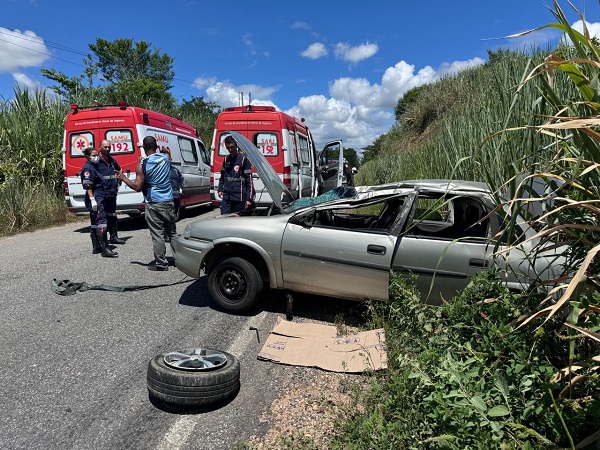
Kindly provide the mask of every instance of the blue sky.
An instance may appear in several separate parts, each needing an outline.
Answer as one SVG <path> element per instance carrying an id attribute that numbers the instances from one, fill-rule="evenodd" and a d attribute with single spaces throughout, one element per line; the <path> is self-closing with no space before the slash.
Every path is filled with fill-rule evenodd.
<path id="1" fill-rule="evenodd" d="M 238 105 L 241 91 L 245 103 L 273 105 L 298 117 L 305 117 L 319 148 L 331 139 L 342 138 L 346 146 L 360 149 L 372 143 L 377 136 L 388 131 L 394 122 L 393 108 L 407 90 L 470 66 L 485 63 L 488 49 L 528 47 L 533 41 L 544 48 L 560 36 L 554 32 L 544 31 L 518 39 L 492 39 L 517 33 L 555 21 L 546 2 L 535 0 L 503 0 L 407 1 L 303 0 L 296 2 L 245 0 L 100 1 L 0 0 L 0 100 L 12 98 L 15 84 L 30 87 L 47 87 L 52 84 L 39 73 L 41 68 L 55 69 L 70 77 L 82 74 L 84 56 L 98 37 L 111 41 L 123 37 L 145 42 L 174 58 L 175 81 L 171 92 L 180 100 L 200 95 L 225 107 Z M 600 8 L 598 0 L 573 0 L 573 4 L 583 12 L 592 32 L 600 33 Z M 559 5 L 574 24 L 579 18 L 565 0 Z"/>

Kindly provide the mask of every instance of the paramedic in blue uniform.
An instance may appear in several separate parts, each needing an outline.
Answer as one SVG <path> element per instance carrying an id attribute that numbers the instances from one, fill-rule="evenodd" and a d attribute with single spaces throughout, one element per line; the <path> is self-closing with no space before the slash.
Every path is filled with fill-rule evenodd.
<path id="1" fill-rule="evenodd" d="M 237 144 L 232 136 L 227 136 L 224 141 L 225 146 L 229 153 L 225 158 L 222 166 L 218 188 L 218 196 L 222 199 L 221 204 L 221 214 L 239 213 L 252 207 L 254 192 L 252 177 L 252 171 L 250 162 L 244 154 L 238 152 Z"/>
<path id="2" fill-rule="evenodd" d="M 104 207 L 107 219 L 107 226 L 111 244 L 125 244 L 126 241 L 119 238 L 117 230 L 117 216 L 116 212 L 117 194 L 121 183 L 116 177 L 116 173 L 122 169 L 117 161 L 110 155 L 111 145 L 108 140 L 102 140 L 101 142 L 99 170 L 100 168 L 106 181 L 106 188 L 103 200 Z"/>
<path id="3" fill-rule="evenodd" d="M 136 166 L 136 179 L 132 182 L 120 170 L 116 177 L 134 190 L 143 192 L 146 202 L 145 216 L 153 244 L 154 262 L 148 265 L 148 270 L 161 271 L 167 271 L 169 263 L 166 257 L 166 248 L 165 241 L 172 243 L 172 232 L 175 220 L 173 197 L 170 179 L 170 161 L 166 155 L 158 152 L 156 139 L 150 135 L 143 139 L 143 147 L 147 157 Z"/>
<path id="4" fill-rule="evenodd" d="M 102 198 L 104 190 L 104 179 L 98 170 L 99 160 L 99 152 L 91 146 L 82 151 L 87 160 L 81 171 L 81 180 L 84 191 L 85 189 L 84 203 L 89 212 L 90 218 L 90 234 L 93 246 L 92 254 L 96 254 L 100 253 L 105 257 L 114 257 L 118 254 L 110 250 L 107 245 L 106 234 L 101 232 L 106 229 L 98 226 L 100 212 L 98 199 Z"/>

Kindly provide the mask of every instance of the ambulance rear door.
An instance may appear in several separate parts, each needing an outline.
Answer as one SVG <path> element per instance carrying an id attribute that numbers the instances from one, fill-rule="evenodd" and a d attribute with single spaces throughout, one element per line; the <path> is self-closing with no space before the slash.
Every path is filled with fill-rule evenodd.
<path id="1" fill-rule="evenodd" d="M 183 175 L 184 179 L 183 193 L 181 199 L 181 206 L 188 206 L 211 203 L 211 196 L 210 192 L 211 188 L 210 179 L 211 174 L 210 157 L 202 141 L 181 136 L 178 136 L 178 143 L 180 154 L 180 162 L 181 164 L 179 168 Z"/>

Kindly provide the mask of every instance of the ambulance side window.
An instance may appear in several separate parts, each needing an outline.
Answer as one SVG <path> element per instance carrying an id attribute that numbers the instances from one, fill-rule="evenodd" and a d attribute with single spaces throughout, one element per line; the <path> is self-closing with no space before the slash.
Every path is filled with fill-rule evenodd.
<path id="1" fill-rule="evenodd" d="M 116 154 L 132 153 L 135 151 L 135 147 L 133 143 L 133 135 L 131 130 L 125 129 L 115 129 L 113 130 L 108 130 L 105 135 L 105 139 L 107 139 L 111 144 L 111 153 Z"/>
<path id="2" fill-rule="evenodd" d="M 70 147 L 69 152 L 70 156 L 75 157 L 83 157 L 83 150 L 88 147 L 95 147 L 94 136 L 92 132 L 81 132 L 76 134 L 72 134 L 70 137 Z"/>
<path id="3" fill-rule="evenodd" d="M 279 154 L 279 144 L 277 138 L 277 134 L 275 133 L 262 132 L 254 135 L 254 144 L 261 152 L 265 157 L 276 156 Z"/>
<path id="4" fill-rule="evenodd" d="M 198 161 L 198 158 L 195 150 L 194 145 L 192 140 L 179 137 L 178 140 L 182 158 L 185 163 L 197 165 Z"/>
<path id="5" fill-rule="evenodd" d="M 305 165 L 310 163 L 310 159 L 309 144 L 308 140 L 305 136 L 299 135 L 299 144 L 301 157 L 302 161 Z"/>
<path id="6" fill-rule="evenodd" d="M 210 165 L 210 158 L 208 152 L 205 147 L 203 143 L 200 141 L 196 141 L 199 150 L 200 156 L 204 164 Z"/>

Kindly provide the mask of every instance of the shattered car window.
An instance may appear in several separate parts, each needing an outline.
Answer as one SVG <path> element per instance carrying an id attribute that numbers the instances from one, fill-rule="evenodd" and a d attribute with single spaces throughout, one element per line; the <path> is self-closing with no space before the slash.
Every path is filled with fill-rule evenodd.
<path id="1" fill-rule="evenodd" d="M 335 200 L 355 197 L 357 194 L 355 187 L 343 185 L 335 188 L 317 197 L 305 197 L 297 199 L 289 206 L 284 210 L 287 212 L 292 212 L 305 207 L 318 205 L 324 203 Z"/>

